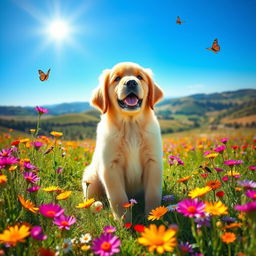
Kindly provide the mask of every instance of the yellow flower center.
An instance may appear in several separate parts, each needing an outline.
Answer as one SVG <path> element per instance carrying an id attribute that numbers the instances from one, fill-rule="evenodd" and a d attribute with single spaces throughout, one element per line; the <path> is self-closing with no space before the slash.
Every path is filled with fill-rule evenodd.
<path id="1" fill-rule="evenodd" d="M 47 215 L 50 216 L 55 216 L 55 211 L 49 210 L 48 212 L 47 210 Z"/>
<path id="2" fill-rule="evenodd" d="M 104 241 L 101 245 L 101 249 L 105 251 L 109 251 L 111 248 L 111 244 L 110 243 L 105 241 L 105 243 Z"/>
<path id="3" fill-rule="evenodd" d="M 195 213 L 196 211 L 196 207 L 194 206 L 189 206 L 187 209 L 188 212 L 191 213 Z"/>
<path id="4" fill-rule="evenodd" d="M 68 226 L 69 225 L 67 221 L 63 220 L 62 222 L 61 220 L 61 225 L 64 226 Z"/>

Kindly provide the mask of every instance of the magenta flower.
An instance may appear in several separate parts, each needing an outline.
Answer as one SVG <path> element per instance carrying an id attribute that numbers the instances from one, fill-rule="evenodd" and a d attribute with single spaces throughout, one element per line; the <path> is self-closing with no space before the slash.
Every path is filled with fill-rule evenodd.
<path id="1" fill-rule="evenodd" d="M 226 182 L 227 180 L 228 182 L 229 178 L 228 176 L 224 176 L 220 179 L 222 179 L 222 181 Z"/>
<path id="2" fill-rule="evenodd" d="M 36 192 L 42 187 L 38 186 L 34 186 L 26 189 L 28 190 L 26 191 L 31 192 Z"/>
<path id="3" fill-rule="evenodd" d="M 31 231 L 31 235 L 34 239 L 42 241 L 43 240 L 47 239 L 47 235 L 43 234 L 43 231 L 41 227 L 39 226 L 35 226 L 31 229 L 30 233 Z"/>
<path id="4" fill-rule="evenodd" d="M 188 242 L 183 243 L 185 242 L 183 242 L 182 241 L 179 245 L 180 250 L 184 253 L 192 253 L 193 252 L 193 248 L 192 245 Z"/>
<path id="5" fill-rule="evenodd" d="M 234 208 L 238 211 L 247 212 L 251 212 L 256 211 L 256 201 L 252 201 L 254 202 L 249 202 L 243 205 L 236 205 Z"/>
<path id="6" fill-rule="evenodd" d="M 0 151 L 0 157 L 11 157 L 13 152 L 13 148 L 9 148 L 11 149 L 2 149 L 2 151 Z"/>
<path id="7" fill-rule="evenodd" d="M 0 157 L 0 165 L 5 167 L 10 165 L 18 163 L 18 158 L 12 157 Z"/>
<path id="8" fill-rule="evenodd" d="M 256 188 L 256 182 L 255 182 L 251 180 L 240 180 L 242 181 L 237 181 L 238 184 L 245 189 L 247 189 Z"/>
<path id="9" fill-rule="evenodd" d="M 216 167 L 214 168 L 217 172 L 221 172 L 225 171 L 225 170 L 221 168 Z"/>
<path id="10" fill-rule="evenodd" d="M 254 190 L 247 190 L 245 193 L 246 196 L 252 199 L 256 200 L 256 191 Z"/>
<path id="11" fill-rule="evenodd" d="M 209 150 L 207 151 L 206 151 L 202 154 L 205 156 L 211 154 L 211 151 Z"/>
<path id="12" fill-rule="evenodd" d="M 214 152 L 222 153 L 226 148 L 226 146 L 224 145 L 220 145 L 222 146 L 219 146 L 212 150 L 216 151 Z"/>
<path id="13" fill-rule="evenodd" d="M 220 140 L 223 144 L 226 144 L 227 143 L 229 139 L 228 138 L 224 138 Z"/>
<path id="14" fill-rule="evenodd" d="M 120 248 L 119 247 L 121 243 L 120 239 L 116 236 L 110 233 L 102 233 L 100 237 L 95 239 L 93 242 L 92 249 L 94 252 L 94 254 L 102 256 L 110 256 L 120 252 Z"/>
<path id="15" fill-rule="evenodd" d="M 64 209 L 60 207 L 60 206 L 56 204 L 51 203 L 49 204 L 44 204 L 39 207 L 39 212 L 44 216 L 50 218 L 54 218 L 58 217 L 64 213 Z"/>
<path id="16" fill-rule="evenodd" d="M 171 155 L 168 156 L 168 157 L 170 161 L 169 164 L 171 162 L 175 162 L 172 160 L 176 160 L 179 165 L 184 165 L 184 162 L 179 158 L 175 156 Z"/>
<path id="17" fill-rule="evenodd" d="M 103 230 L 105 233 L 114 233 L 116 230 L 116 228 L 112 226 L 105 226 Z"/>
<path id="18" fill-rule="evenodd" d="M 57 225 L 59 228 L 60 229 L 64 229 L 69 230 L 71 225 L 72 225 L 76 222 L 76 218 L 71 216 L 59 215 L 61 216 L 56 217 L 53 222 L 53 224 Z"/>
<path id="19" fill-rule="evenodd" d="M 191 218 L 192 217 L 199 217 L 204 215 L 204 211 L 205 205 L 202 201 L 200 201 L 197 199 L 186 199 L 178 203 L 177 210 L 179 212 L 183 214 L 183 215 Z"/>
<path id="20" fill-rule="evenodd" d="M 33 183 L 33 184 L 40 180 L 40 178 L 33 172 L 24 172 L 23 175 L 24 179 L 25 179 L 29 182 Z"/>
<path id="21" fill-rule="evenodd" d="M 250 166 L 248 167 L 250 170 L 254 170 L 252 171 L 256 170 L 256 166 Z"/>
<path id="22" fill-rule="evenodd" d="M 232 166 L 241 164 L 244 162 L 241 160 L 226 160 L 228 161 L 224 161 L 224 164 L 232 167 Z"/>
<path id="23" fill-rule="evenodd" d="M 24 162 L 24 164 L 23 165 L 25 169 L 32 170 L 36 169 L 36 166 L 33 165 L 29 162 Z"/>
<path id="24" fill-rule="evenodd" d="M 36 141 L 32 143 L 32 144 L 36 150 L 37 150 L 44 145 L 43 144 L 43 143 L 39 141 Z"/>
<path id="25" fill-rule="evenodd" d="M 35 109 L 40 115 L 48 113 L 48 109 L 42 107 L 36 106 Z"/>
<path id="26" fill-rule="evenodd" d="M 56 170 L 57 174 L 58 174 L 62 173 L 64 169 L 60 167 Z"/>

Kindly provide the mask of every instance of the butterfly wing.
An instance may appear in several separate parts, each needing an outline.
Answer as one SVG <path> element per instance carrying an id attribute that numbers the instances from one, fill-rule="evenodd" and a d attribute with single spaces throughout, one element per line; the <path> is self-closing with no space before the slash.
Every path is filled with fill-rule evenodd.
<path id="1" fill-rule="evenodd" d="M 212 49 L 216 52 L 220 51 L 220 46 L 218 45 L 218 41 L 219 40 L 215 39 L 212 46 Z"/>
<path id="2" fill-rule="evenodd" d="M 181 21 L 179 16 L 178 15 L 176 22 L 177 24 L 181 24 Z"/>
<path id="3" fill-rule="evenodd" d="M 43 81 L 44 81 L 46 76 L 44 72 L 42 70 L 38 70 L 40 76 L 39 77 L 40 80 Z"/>

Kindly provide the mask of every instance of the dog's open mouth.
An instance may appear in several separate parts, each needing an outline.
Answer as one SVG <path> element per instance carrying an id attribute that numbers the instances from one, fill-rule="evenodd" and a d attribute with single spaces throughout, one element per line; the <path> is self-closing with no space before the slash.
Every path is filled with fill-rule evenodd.
<path id="1" fill-rule="evenodd" d="M 127 97 L 122 100 L 118 100 L 118 103 L 120 107 L 124 109 L 133 110 L 141 107 L 142 101 L 142 99 L 139 99 L 134 93 L 130 93 Z"/>

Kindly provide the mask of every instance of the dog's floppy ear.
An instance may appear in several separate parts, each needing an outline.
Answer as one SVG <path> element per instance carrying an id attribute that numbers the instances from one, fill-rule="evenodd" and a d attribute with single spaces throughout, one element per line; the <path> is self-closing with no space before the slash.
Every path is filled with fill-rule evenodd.
<path id="1" fill-rule="evenodd" d="M 161 100 L 163 96 L 163 92 L 159 87 L 153 80 L 152 75 L 153 75 L 151 69 L 144 69 L 145 72 L 147 76 L 149 83 L 149 87 L 148 102 L 151 109 L 154 109 L 154 105 Z"/>
<path id="2" fill-rule="evenodd" d="M 110 72 L 110 70 L 106 69 L 108 70 L 104 70 L 100 76 L 99 81 L 100 82 L 98 87 L 93 91 L 93 94 L 90 103 L 93 106 L 99 109 L 103 114 L 106 113 L 109 103 L 108 90 L 108 84 Z"/>

